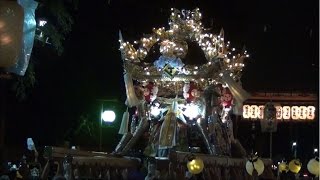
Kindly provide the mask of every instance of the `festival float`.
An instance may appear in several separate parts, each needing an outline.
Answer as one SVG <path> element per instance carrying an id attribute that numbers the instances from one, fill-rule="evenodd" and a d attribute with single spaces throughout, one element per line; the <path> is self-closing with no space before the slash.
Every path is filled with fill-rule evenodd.
<path id="1" fill-rule="evenodd" d="M 121 57 L 123 62 L 126 97 L 125 105 L 131 110 L 124 113 L 119 131 L 122 137 L 112 153 L 105 154 L 87 153 L 81 155 L 79 151 L 69 150 L 74 152 L 68 162 L 79 175 L 79 167 L 91 165 L 96 168 L 90 168 L 91 176 L 110 179 L 112 173 L 118 179 L 126 179 L 135 165 L 137 169 L 143 163 L 147 168 L 146 180 L 155 178 L 162 179 L 186 179 L 194 176 L 206 179 L 250 179 L 256 176 L 274 179 L 271 167 L 272 163 L 271 159 L 263 159 L 253 152 L 247 152 L 233 134 L 233 121 L 235 117 L 242 115 L 242 103 L 251 96 L 242 88 L 240 79 L 245 63 L 245 59 L 250 56 L 245 49 L 237 50 L 231 47 L 230 42 L 226 42 L 223 29 L 214 34 L 211 29 L 203 26 L 201 21 L 202 17 L 200 10 L 197 8 L 193 10 L 180 10 L 172 8 L 168 27 L 154 28 L 150 34 L 146 34 L 139 40 L 132 43 L 126 41 L 119 30 L 119 38 Z M 49 157 L 55 153 L 66 154 L 61 149 L 51 148 Z M 137 150 L 137 144 L 142 142 L 143 147 Z"/>

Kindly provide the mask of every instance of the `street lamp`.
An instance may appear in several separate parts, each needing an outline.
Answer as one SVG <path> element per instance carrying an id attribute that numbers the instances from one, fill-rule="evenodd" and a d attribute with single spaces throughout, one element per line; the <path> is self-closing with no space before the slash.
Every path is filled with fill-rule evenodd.
<path id="1" fill-rule="evenodd" d="M 102 151 L 102 127 L 104 123 L 111 124 L 115 121 L 116 117 L 115 110 L 115 106 L 114 106 L 116 102 L 115 100 L 98 100 L 101 101 L 101 105 L 100 120 L 100 124 L 99 141 L 99 150 Z M 106 103 L 105 105 L 103 104 Z M 109 105 L 112 104 L 114 105 Z"/>
<path id="2" fill-rule="evenodd" d="M 115 113 L 113 112 L 115 111 L 110 110 L 106 110 L 102 112 L 101 116 L 101 120 L 105 122 L 110 123 L 114 122 L 114 121 L 116 117 Z"/>
<path id="3" fill-rule="evenodd" d="M 277 131 L 277 125 L 276 116 L 277 112 L 274 103 L 270 102 L 267 102 L 264 107 L 263 118 L 260 122 L 261 122 L 261 128 L 262 132 L 269 132 L 270 134 L 270 139 L 269 137 L 270 143 L 269 141 L 270 146 L 269 147 L 270 159 L 272 159 L 272 133 Z"/>
<path id="4" fill-rule="evenodd" d="M 292 145 L 292 149 L 294 154 L 294 158 L 296 158 L 297 152 L 297 142 L 293 142 Z"/>

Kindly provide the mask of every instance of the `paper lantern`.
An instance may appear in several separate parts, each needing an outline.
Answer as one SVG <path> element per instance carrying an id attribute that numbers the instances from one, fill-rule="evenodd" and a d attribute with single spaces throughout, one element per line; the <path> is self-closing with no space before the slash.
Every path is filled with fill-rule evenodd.
<path id="1" fill-rule="evenodd" d="M 284 172 L 288 172 L 289 171 L 288 166 L 285 162 L 281 162 L 278 166 L 278 169 L 280 173 Z"/>
<path id="2" fill-rule="evenodd" d="M 300 171 L 302 165 L 299 159 L 294 159 L 290 161 L 289 164 L 289 170 L 294 173 L 296 174 L 297 173 Z"/>
<path id="3" fill-rule="evenodd" d="M 263 161 L 259 158 L 257 157 L 259 156 L 255 156 L 251 158 L 246 162 L 246 170 L 248 173 L 248 174 L 252 175 L 254 170 L 256 170 L 258 174 L 258 176 L 262 174 L 264 170 L 264 165 Z"/>
<path id="4" fill-rule="evenodd" d="M 307 165 L 307 168 L 309 172 L 317 177 L 319 176 L 319 170 L 320 172 L 319 164 L 319 160 L 318 158 L 314 158 L 310 160 Z"/>
<path id="5" fill-rule="evenodd" d="M 202 159 L 198 158 L 195 158 L 193 159 L 189 161 L 188 160 L 187 167 L 190 173 L 194 174 L 198 174 L 202 172 L 204 167 L 204 163 L 203 163 Z"/>
<path id="6" fill-rule="evenodd" d="M 17 63 L 17 59 L 20 53 L 22 45 L 23 28 L 24 18 L 24 12 L 22 7 L 15 1 L 0 1 L 0 68 L 7 68 L 12 66 Z"/>

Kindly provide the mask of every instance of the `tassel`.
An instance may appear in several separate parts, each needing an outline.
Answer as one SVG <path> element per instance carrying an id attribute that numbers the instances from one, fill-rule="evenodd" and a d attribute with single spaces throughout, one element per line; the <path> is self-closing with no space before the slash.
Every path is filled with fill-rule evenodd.
<path id="1" fill-rule="evenodd" d="M 168 113 L 165 117 L 165 119 L 162 124 L 160 131 L 159 144 L 159 148 L 161 149 L 166 148 L 170 148 L 176 145 L 175 139 L 176 129 L 176 114 L 173 112 L 168 112 Z M 171 111 L 170 109 L 169 111 Z"/>
<path id="2" fill-rule="evenodd" d="M 149 125 L 149 123 L 147 118 L 146 116 L 145 105 L 142 101 L 142 103 L 137 104 L 137 109 L 139 117 L 139 124 L 133 129 L 135 129 L 133 133 L 132 132 L 132 137 L 126 144 L 121 153 L 123 155 L 125 155 L 136 143 L 142 136 L 144 132 L 148 129 Z"/>
<path id="3" fill-rule="evenodd" d="M 128 106 L 126 110 L 123 114 L 122 119 L 118 134 L 122 134 L 122 135 L 128 132 L 129 115 L 128 108 Z"/>
<path id="4" fill-rule="evenodd" d="M 134 85 L 133 84 L 132 77 L 130 73 L 125 73 L 124 75 L 124 79 L 126 90 L 127 99 L 126 102 L 127 106 L 132 107 L 138 105 L 139 103 L 140 102 L 135 93 Z"/>
<path id="5" fill-rule="evenodd" d="M 145 118 L 143 118 L 139 120 L 139 123 L 136 130 L 132 136 L 132 137 L 128 142 L 123 149 L 121 153 L 121 155 L 124 155 L 128 153 L 128 152 L 136 143 L 143 135 L 144 132 L 148 129 L 149 125 L 148 120 Z"/>
<path id="6" fill-rule="evenodd" d="M 127 144 L 129 142 L 133 135 L 129 132 L 127 133 L 125 133 L 122 137 L 115 149 L 114 152 L 115 153 L 121 153 L 121 152 L 123 149 Z"/>
<path id="7" fill-rule="evenodd" d="M 201 122 L 197 123 L 199 122 L 196 123 L 197 127 L 201 133 L 202 138 L 208 151 L 210 155 L 212 155 L 216 154 L 214 147 L 210 142 L 208 135 L 208 133 L 206 129 L 206 125 L 202 122 L 204 121 L 202 118 Z"/>
<path id="8" fill-rule="evenodd" d="M 233 108 L 233 114 L 238 115 L 242 115 L 243 111 L 242 106 L 243 104 L 242 103 L 238 103 L 236 100 L 235 103 L 233 104 L 235 104 Z"/>

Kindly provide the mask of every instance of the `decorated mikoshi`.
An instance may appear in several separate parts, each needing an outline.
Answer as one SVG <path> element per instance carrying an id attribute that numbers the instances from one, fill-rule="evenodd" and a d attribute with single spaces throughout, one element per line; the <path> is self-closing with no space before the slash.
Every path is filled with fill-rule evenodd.
<path id="1" fill-rule="evenodd" d="M 60 147 L 50 146 L 45 146 L 43 155 L 46 161 L 46 163 L 43 167 L 40 179 L 50 179 L 50 175 L 54 174 L 63 175 L 67 179 L 127 179 L 128 173 L 128 169 L 133 169 L 139 166 L 140 162 L 139 158 L 129 157 L 116 157 L 104 152 L 87 151 L 78 149 L 73 149 Z"/>
<path id="2" fill-rule="evenodd" d="M 149 140 L 144 150 L 144 155 L 150 159 L 175 161 L 169 155 L 173 153 L 194 153 L 196 165 L 188 163 L 188 169 L 193 168 L 192 174 L 202 173 L 202 168 L 206 169 L 206 164 L 202 165 L 201 160 L 197 158 L 200 154 L 217 157 L 232 157 L 231 148 L 236 149 L 239 158 L 246 158 L 246 152 L 238 140 L 233 135 L 232 114 L 240 115 L 242 103 L 250 96 L 241 86 L 240 80 L 245 58 L 250 57 L 244 49 L 239 51 L 231 47 L 229 42 L 225 42 L 223 29 L 217 33 L 211 33 L 201 23 L 201 14 L 199 9 L 189 10 L 180 10 L 172 8 L 168 27 L 154 28 L 150 34 L 146 34 L 138 41 L 131 43 L 124 40 L 120 30 L 119 35 L 120 48 L 124 71 L 124 80 L 126 91 L 126 107 L 135 109 L 135 113 L 129 115 L 125 111 L 120 132 L 123 136 L 113 152 L 117 155 L 130 155 L 135 144 L 148 133 Z M 245 169 L 245 161 L 243 161 L 241 169 Z"/>

